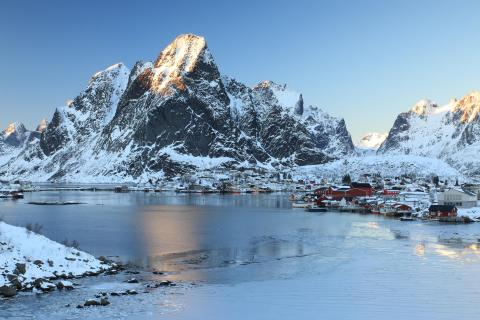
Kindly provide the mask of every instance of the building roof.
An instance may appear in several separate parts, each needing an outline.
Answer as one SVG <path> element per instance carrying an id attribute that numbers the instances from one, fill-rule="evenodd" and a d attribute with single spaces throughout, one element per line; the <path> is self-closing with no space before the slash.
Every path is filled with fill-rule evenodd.
<path id="1" fill-rule="evenodd" d="M 432 205 L 429 207 L 429 211 L 431 212 L 435 212 L 440 211 L 444 212 L 448 211 L 448 212 L 453 210 L 456 209 L 456 206 L 452 205 Z"/>
<path id="2" fill-rule="evenodd" d="M 364 183 L 352 182 L 351 185 L 352 188 L 372 188 L 372 186 L 368 183 Z"/>

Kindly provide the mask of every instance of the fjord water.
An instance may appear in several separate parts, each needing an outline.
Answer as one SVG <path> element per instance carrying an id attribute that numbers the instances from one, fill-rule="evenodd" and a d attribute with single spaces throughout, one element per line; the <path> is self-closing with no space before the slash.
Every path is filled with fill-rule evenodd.
<path id="1" fill-rule="evenodd" d="M 287 194 L 251 195 L 197 195 L 134 192 L 121 194 L 109 192 L 65 192 L 28 192 L 24 200 L 0 202 L 0 214 L 6 222 L 18 225 L 37 222 L 43 225 L 43 234 L 58 242 L 66 239 L 79 241 L 81 249 L 96 255 L 117 256 L 147 269 L 153 268 L 168 272 L 170 279 L 186 283 L 195 282 L 196 286 L 181 289 L 167 298 L 162 294 L 149 294 L 147 298 L 128 297 L 130 303 L 116 303 L 88 314 L 92 317 L 158 318 L 187 319 L 264 319 L 283 318 L 374 319 L 415 317 L 421 319 L 477 318 L 477 307 L 480 302 L 480 244 L 480 224 L 450 225 L 420 222 L 403 222 L 372 215 L 329 213 L 308 213 L 300 209 L 291 209 Z M 64 305 L 56 301 L 74 293 L 67 293 L 61 297 L 36 299 L 24 298 L 27 303 L 23 314 L 47 318 L 52 315 L 52 305 Z M 64 206 L 31 206 L 28 201 L 78 201 L 84 204 Z M 67 314 L 73 318 L 85 317 L 84 311 L 55 308 L 59 318 Z M 7 316 L 14 317 L 18 303 L 10 301 Z"/>

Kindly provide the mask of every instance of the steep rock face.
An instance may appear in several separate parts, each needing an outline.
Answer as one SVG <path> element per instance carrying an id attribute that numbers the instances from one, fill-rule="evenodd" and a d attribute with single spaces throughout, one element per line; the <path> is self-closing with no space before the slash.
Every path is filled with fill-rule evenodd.
<path id="1" fill-rule="evenodd" d="M 103 181 L 108 177 L 114 177 L 118 180 L 139 180 L 183 173 L 196 169 L 219 166 L 230 167 L 257 165 L 270 166 L 319 164 L 341 156 L 354 153 L 354 147 L 344 121 L 330 116 L 318 108 L 304 105 L 302 96 L 272 82 L 263 82 L 253 88 L 221 75 L 203 37 L 187 34 L 178 37 L 160 53 L 155 62 L 137 62 L 131 71 L 120 63 L 92 76 L 86 90 L 66 106 L 56 110 L 50 122 L 42 125 L 40 137 L 0 170 L 8 176 L 29 175 L 32 179 L 45 180 Z"/>
<path id="2" fill-rule="evenodd" d="M 386 154 L 393 155 L 410 154 L 437 158 L 445 160 L 454 167 L 467 174 L 480 174 L 478 155 L 480 148 L 480 120 L 478 115 L 480 111 L 480 93 L 472 92 L 460 100 L 452 100 L 446 105 L 442 107 L 428 100 L 422 100 L 418 103 L 408 112 L 400 114 L 397 118 L 387 138 L 378 150 L 378 154 Z"/>
<path id="3" fill-rule="evenodd" d="M 87 170 L 96 168 L 95 162 L 92 162 L 93 149 L 104 128 L 113 118 L 119 99 L 125 89 L 130 71 L 123 64 L 117 64 L 95 74 L 91 79 L 86 89 L 65 107 L 56 109 L 50 122 L 41 124 L 40 128 L 44 127 L 38 143 L 33 143 L 22 151 L 11 164 L 5 168 L 6 174 L 27 174 L 39 180 L 60 178 L 68 174 L 80 173 L 83 166 Z"/>

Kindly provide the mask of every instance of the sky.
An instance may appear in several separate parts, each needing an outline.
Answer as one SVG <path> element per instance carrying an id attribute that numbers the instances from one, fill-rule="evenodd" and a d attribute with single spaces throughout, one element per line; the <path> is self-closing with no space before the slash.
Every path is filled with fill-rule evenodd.
<path id="1" fill-rule="evenodd" d="M 33 130 L 42 118 L 50 119 L 56 107 L 60 107 L 83 90 L 94 73 L 120 61 L 131 68 L 137 60 L 152 61 L 178 34 L 193 33 L 204 36 L 221 72 L 252 86 L 263 80 L 274 80 L 302 93 L 306 104 L 316 105 L 335 116 L 344 118 L 353 138 L 357 141 L 365 132 L 387 132 L 398 114 L 407 111 L 420 99 L 429 98 L 444 105 L 453 97 L 461 97 L 474 90 L 480 90 L 480 21 L 477 14 L 480 10 L 480 1 L 417 0 L 413 1 L 370 0 L 292 1 L 225 1 L 107 1 L 40 1 L 2 0 L 0 7 L 0 127 L 5 128 L 9 122 L 20 121 Z"/>

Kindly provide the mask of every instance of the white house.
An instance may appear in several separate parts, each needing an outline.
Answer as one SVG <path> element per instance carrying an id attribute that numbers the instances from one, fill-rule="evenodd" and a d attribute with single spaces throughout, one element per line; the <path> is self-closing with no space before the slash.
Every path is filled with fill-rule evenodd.
<path id="1" fill-rule="evenodd" d="M 438 195 L 438 201 L 439 205 L 453 205 L 458 207 L 469 208 L 477 206 L 477 195 L 473 192 L 463 189 L 457 188 L 453 188 L 437 194 Z"/>

